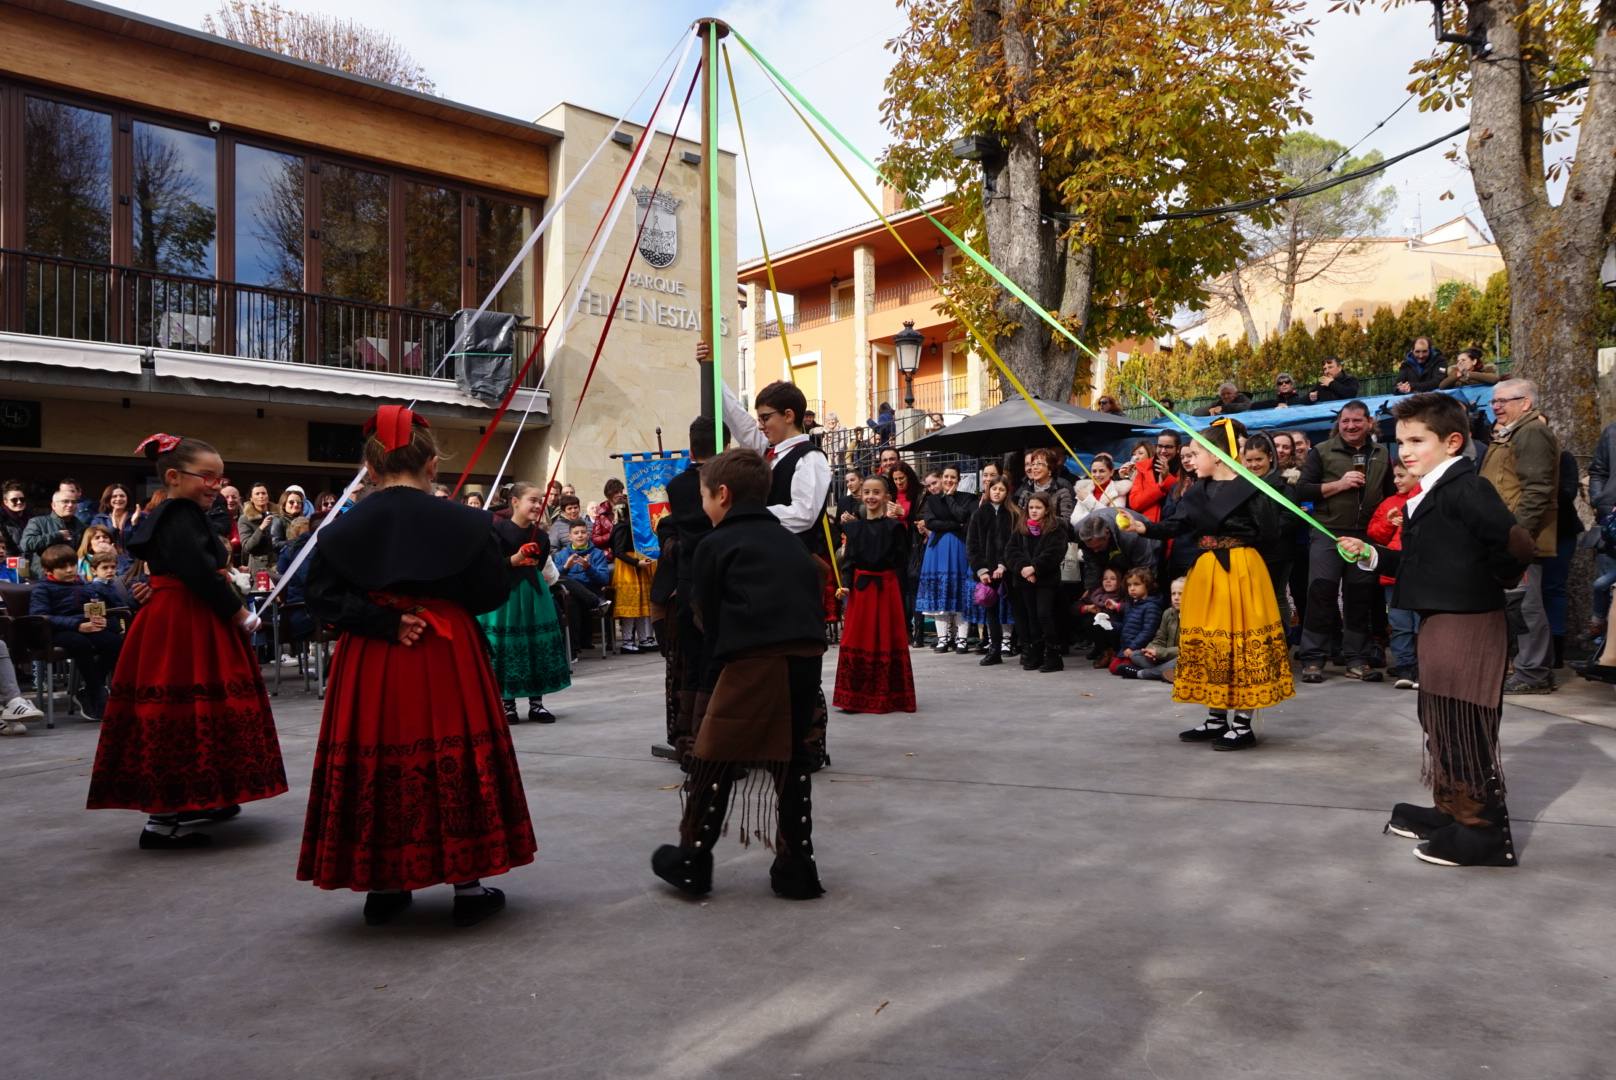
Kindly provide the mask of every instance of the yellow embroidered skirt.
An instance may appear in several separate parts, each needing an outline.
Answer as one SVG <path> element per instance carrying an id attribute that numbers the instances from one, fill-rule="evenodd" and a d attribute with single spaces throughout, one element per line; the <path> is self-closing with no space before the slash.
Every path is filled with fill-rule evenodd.
<path id="1" fill-rule="evenodd" d="M 614 589 L 613 617 L 625 619 L 653 616 L 650 594 L 652 578 L 657 563 L 653 560 L 637 566 L 629 559 L 617 558 L 613 563 L 611 583 Z"/>
<path id="2" fill-rule="evenodd" d="M 1180 642 L 1172 700 L 1216 709 L 1250 710 L 1275 705 L 1294 695 L 1294 683 L 1287 642 L 1268 570 L 1257 550 L 1250 548 L 1228 549 L 1229 567 L 1226 571 L 1214 552 L 1202 553 L 1189 574 L 1182 603 Z"/>

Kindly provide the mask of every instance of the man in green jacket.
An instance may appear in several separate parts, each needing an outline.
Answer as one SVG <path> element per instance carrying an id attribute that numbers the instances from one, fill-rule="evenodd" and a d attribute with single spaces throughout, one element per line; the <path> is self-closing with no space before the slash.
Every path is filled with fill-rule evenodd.
<path id="1" fill-rule="evenodd" d="M 1297 501 L 1314 504 L 1313 517 L 1338 536 L 1366 537 L 1368 524 L 1380 502 L 1394 491 L 1388 451 L 1373 440 L 1374 423 L 1364 402 L 1352 399 L 1340 409 L 1334 434 L 1308 451 L 1295 488 Z M 1376 575 L 1340 558 L 1330 538 L 1316 532 L 1311 537 L 1309 552 L 1309 585 L 1299 649 L 1303 683 L 1323 682 L 1323 667 L 1339 632 L 1348 678 L 1379 682 L 1383 674 L 1370 666 L 1368 649 L 1375 605 L 1383 601 Z M 1338 616 L 1338 594 L 1344 621 Z"/>
<path id="2" fill-rule="evenodd" d="M 1505 681 L 1505 693 L 1539 694 L 1552 692 L 1552 636 L 1542 596 L 1543 560 L 1555 557 L 1557 546 L 1558 494 L 1560 448 L 1557 436 L 1537 407 L 1535 383 L 1524 379 L 1510 379 L 1497 384 L 1491 403 L 1497 422 L 1479 473 L 1493 485 L 1520 525 L 1534 536 L 1537 557 L 1518 587 L 1505 592 L 1512 625 L 1518 632 L 1513 674 Z"/>

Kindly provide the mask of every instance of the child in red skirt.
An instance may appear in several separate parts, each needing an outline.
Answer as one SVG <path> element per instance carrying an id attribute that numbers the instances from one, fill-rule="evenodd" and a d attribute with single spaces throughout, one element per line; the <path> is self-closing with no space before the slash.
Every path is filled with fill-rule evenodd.
<path id="1" fill-rule="evenodd" d="M 501 698 L 475 616 L 501 607 L 515 580 L 512 568 L 534 565 L 533 553 L 503 554 L 491 514 L 432 496 L 440 452 L 426 421 L 401 406 L 383 406 L 366 426 L 365 463 L 377 490 L 320 532 L 305 590 L 310 613 L 343 632 L 334 654 L 316 754 L 297 876 L 322 888 L 368 891 L 363 917 L 371 926 L 387 923 L 409 905 L 412 889 L 455 882 L 453 922 L 466 927 L 504 908 L 503 892 L 481 886 L 480 879 L 533 861 L 536 845 Z"/>
<path id="2" fill-rule="evenodd" d="M 837 591 L 838 600 L 849 597 L 839 651 L 833 705 L 842 710 L 861 713 L 913 712 L 917 708 L 909 654 L 908 626 L 898 574 L 907 571 L 909 556 L 908 529 L 903 521 L 888 516 L 888 491 L 883 477 L 864 479 L 860 493 L 864 516 L 844 521 L 844 586 Z"/>
<path id="3" fill-rule="evenodd" d="M 150 815 L 139 842 L 145 850 L 193 849 L 210 845 L 210 836 L 181 829 L 229 819 L 239 813 L 241 803 L 275 796 L 288 790 L 266 689 L 249 641 L 260 620 L 246 609 L 224 573 L 230 554 L 206 518 L 223 482 L 224 464 L 215 448 L 198 440 L 160 434 L 145 440 L 136 450 L 155 462 L 166 496 L 135 526 L 127 548 L 148 565 L 152 595 L 135 616 L 112 675 L 87 802 L 89 808 L 138 809 Z"/>

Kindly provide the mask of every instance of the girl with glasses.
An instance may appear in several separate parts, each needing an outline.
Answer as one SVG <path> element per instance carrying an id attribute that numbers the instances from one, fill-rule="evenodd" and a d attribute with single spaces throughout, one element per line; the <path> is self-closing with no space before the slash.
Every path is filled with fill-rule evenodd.
<path id="1" fill-rule="evenodd" d="M 88 807 L 139 810 L 150 815 L 138 841 L 142 850 L 186 850 L 210 846 L 210 835 L 187 830 L 227 820 L 240 813 L 240 803 L 273 797 L 288 790 L 267 694 L 249 637 L 259 624 L 221 572 L 229 563 L 229 551 L 206 517 L 217 496 L 224 462 L 207 442 L 168 435 L 153 435 L 136 450 L 154 462 L 167 497 L 134 528 L 129 549 L 149 566 L 151 599 L 141 607 L 124 642 L 112 680 L 89 790 Z"/>

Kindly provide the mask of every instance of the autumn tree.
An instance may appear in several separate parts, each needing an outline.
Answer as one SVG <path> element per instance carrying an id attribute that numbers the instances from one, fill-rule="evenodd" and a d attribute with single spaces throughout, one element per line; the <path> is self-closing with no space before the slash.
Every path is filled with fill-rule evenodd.
<path id="1" fill-rule="evenodd" d="M 893 137 L 883 166 L 911 196 L 940 182 L 951 188 L 968 234 L 986 243 L 986 255 L 1027 293 L 1088 343 L 1157 331 L 1179 306 L 1204 307 L 1203 282 L 1235 266 L 1244 245 L 1235 220 L 1217 217 L 1156 227 L 1147 220 L 1160 211 L 1276 192 L 1282 179 L 1276 163 L 1285 131 L 1307 121 L 1299 81 L 1308 54 L 1298 0 L 904 0 L 910 26 L 889 44 L 896 58 L 886 83 L 883 117 Z M 955 277 L 951 293 L 979 318 L 1008 365 L 1030 390 L 1065 401 L 1080 376 L 1079 355 L 1037 318 L 972 267 Z M 980 162 L 957 158 L 951 146 L 961 135 Z"/>
<path id="2" fill-rule="evenodd" d="M 1346 283 L 1364 270 L 1365 238 L 1374 233 L 1389 215 L 1397 199 L 1393 187 L 1377 187 L 1374 175 L 1334 185 L 1318 193 L 1278 203 L 1270 220 L 1242 219 L 1241 226 L 1251 258 L 1208 286 L 1211 294 L 1240 315 L 1249 341 L 1255 345 L 1262 339 L 1251 309 L 1250 294 L 1254 288 L 1279 296 L 1276 332 L 1283 336 L 1290 329 L 1297 288 L 1316 281 Z M 1378 152 L 1348 158 L 1346 146 L 1308 131 L 1292 131 L 1285 136 L 1276 162 L 1284 187 L 1293 189 L 1358 171 L 1383 160 Z"/>
<path id="3" fill-rule="evenodd" d="M 263 3 L 258 0 L 224 0 L 216 13 L 204 16 L 203 30 L 237 42 L 331 68 L 361 77 L 425 93 L 435 93 L 435 84 L 424 68 L 391 35 L 345 18 L 287 10 L 275 2 Z"/>
<path id="4" fill-rule="evenodd" d="M 1600 335 L 1600 263 L 1616 222 L 1616 8 L 1614 0 L 1458 0 L 1443 12 L 1442 31 L 1453 41 L 1436 43 L 1433 53 L 1413 66 L 1410 90 L 1420 94 L 1421 110 L 1469 109 L 1471 122 L 1464 153 L 1483 214 L 1509 272 L 1511 345 L 1515 372 L 1537 382 L 1543 409 L 1579 455 L 1590 453 L 1598 434 L 1596 346 Z M 1337 0 L 1335 7 L 1356 12 L 1360 0 Z M 1387 9 L 1406 5 L 1410 0 L 1381 0 Z"/>

